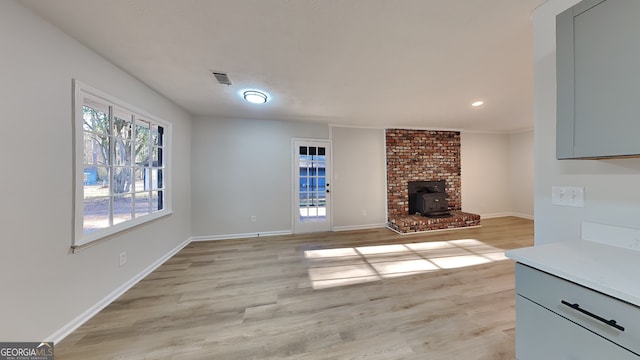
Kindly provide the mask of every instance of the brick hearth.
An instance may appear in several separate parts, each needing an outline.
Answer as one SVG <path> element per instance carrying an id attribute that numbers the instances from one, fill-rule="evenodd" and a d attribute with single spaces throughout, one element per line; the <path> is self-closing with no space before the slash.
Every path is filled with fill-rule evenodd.
<path id="1" fill-rule="evenodd" d="M 462 212 L 461 185 L 460 131 L 443 131 L 400 129 L 386 129 L 387 186 L 387 193 L 388 227 L 400 232 L 409 232 L 448 229 L 480 225 L 480 216 Z M 408 214 L 408 182 L 413 181 L 438 181 L 445 180 L 448 205 L 452 216 L 444 218 L 431 218 Z"/>
<path id="2" fill-rule="evenodd" d="M 465 227 L 480 226 L 480 215 L 462 212 L 463 211 L 451 211 L 451 216 L 442 218 L 431 218 L 418 215 L 412 215 L 398 216 L 393 218 L 389 217 L 388 226 L 393 230 L 402 233 L 408 233 L 425 231 L 460 228 Z"/>

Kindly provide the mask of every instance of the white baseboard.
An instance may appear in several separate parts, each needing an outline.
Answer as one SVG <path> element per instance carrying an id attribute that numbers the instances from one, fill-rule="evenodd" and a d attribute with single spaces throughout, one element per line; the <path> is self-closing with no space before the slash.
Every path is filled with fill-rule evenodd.
<path id="1" fill-rule="evenodd" d="M 377 223 L 375 224 L 358 225 L 348 226 L 337 226 L 333 228 L 333 231 L 337 232 L 341 231 L 362 230 L 378 228 L 383 228 L 387 227 L 387 223 Z"/>
<path id="2" fill-rule="evenodd" d="M 512 216 L 512 213 L 508 212 L 504 212 L 506 213 L 500 213 L 484 214 L 480 214 L 482 220 L 484 217 L 485 219 L 492 218 L 496 218 L 503 217 Z"/>
<path id="3" fill-rule="evenodd" d="M 511 216 L 523 218 L 532 220 L 535 218 L 531 215 L 511 212 L 507 212 L 505 213 L 484 214 L 480 214 L 481 218 L 481 219 L 485 219 L 502 217 L 506 217 Z"/>
<path id="4" fill-rule="evenodd" d="M 46 338 L 44 341 L 49 342 L 58 343 L 71 333 L 106 307 L 144 278 L 177 253 L 190 243 L 192 239 L 187 239 L 182 243 L 127 281 L 91 307 L 61 328 Z"/>
<path id="5" fill-rule="evenodd" d="M 214 241 L 221 240 L 236 239 L 258 237 L 274 236 L 287 235 L 291 235 L 293 231 L 289 230 L 284 230 L 280 231 L 273 231 L 263 232 L 247 233 L 231 234 L 219 235 L 197 236 L 193 236 L 189 239 L 194 242 L 205 241 Z"/>
<path id="6" fill-rule="evenodd" d="M 512 213 L 511 216 L 519 217 L 522 218 L 532 220 L 534 220 L 534 216 L 533 215 L 518 213 Z"/>

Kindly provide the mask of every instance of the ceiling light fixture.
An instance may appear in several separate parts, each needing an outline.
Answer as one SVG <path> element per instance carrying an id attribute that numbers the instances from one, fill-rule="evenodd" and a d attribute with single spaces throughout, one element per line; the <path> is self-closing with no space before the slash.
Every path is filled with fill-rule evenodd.
<path id="1" fill-rule="evenodd" d="M 471 106 L 476 107 L 482 106 L 484 103 L 484 101 L 478 100 L 480 101 L 476 101 L 471 104 Z"/>
<path id="2" fill-rule="evenodd" d="M 252 103 L 258 104 L 262 104 L 267 102 L 267 95 L 259 91 L 252 90 L 248 90 L 243 93 L 243 98 L 248 101 Z"/>

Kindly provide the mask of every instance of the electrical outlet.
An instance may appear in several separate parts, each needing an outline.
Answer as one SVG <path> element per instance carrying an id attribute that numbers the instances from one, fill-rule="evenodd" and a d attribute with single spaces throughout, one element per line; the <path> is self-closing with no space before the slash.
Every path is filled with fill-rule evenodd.
<path id="1" fill-rule="evenodd" d="M 557 205 L 564 205 L 566 196 L 566 192 L 564 187 L 558 186 L 552 186 L 552 204 Z"/>
<path id="2" fill-rule="evenodd" d="M 250 217 L 250 222 L 252 223 L 256 223 L 257 221 L 257 217 L 254 215 Z"/>
<path id="3" fill-rule="evenodd" d="M 556 186 L 552 186 L 552 204 L 556 205 L 574 207 L 584 207 L 584 187 L 574 187 Z"/>
<path id="4" fill-rule="evenodd" d="M 121 252 L 119 256 L 119 266 L 121 267 L 125 265 L 127 260 L 127 256 L 126 252 Z"/>

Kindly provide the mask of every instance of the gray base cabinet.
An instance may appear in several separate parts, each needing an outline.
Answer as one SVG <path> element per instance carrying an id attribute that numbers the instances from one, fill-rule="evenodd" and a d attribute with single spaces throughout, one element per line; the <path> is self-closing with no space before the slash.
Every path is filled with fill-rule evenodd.
<path id="1" fill-rule="evenodd" d="M 600 360 L 606 359 L 617 360 L 640 360 L 640 308 L 552 275 L 518 263 L 516 269 L 516 355 L 519 360 L 563 359 Z"/>
<path id="2" fill-rule="evenodd" d="M 518 360 L 530 360 L 553 359 L 562 360 L 566 359 L 595 360 L 638 360 L 637 356 L 603 338 L 596 336 L 589 331 L 563 318 L 543 307 L 517 295 L 516 302 L 517 312 L 516 351 Z"/>

